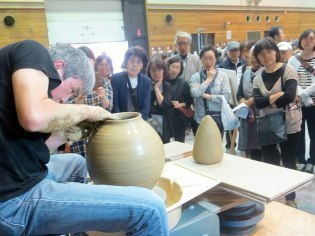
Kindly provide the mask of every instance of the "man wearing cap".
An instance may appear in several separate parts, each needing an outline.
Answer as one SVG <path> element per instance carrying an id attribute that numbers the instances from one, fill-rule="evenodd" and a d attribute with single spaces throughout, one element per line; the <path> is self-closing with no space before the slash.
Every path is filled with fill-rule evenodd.
<path id="1" fill-rule="evenodd" d="M 239 58 L 240 54 L 240 50 L 239 49 L 240 43 L 236 41 L 230 41 L 232 42 L 228 42 L 226 48 L 227 52 L 227 56 L 226 59 L 221 62 L 218 66 L 218 68 L 222 68 L 230 70 L 235 70 L 236 73 L 238 67 L 244 64 L 244 62 Z"/>
<path id="2" fill-rule="evenodd" d="M 278 47 L 280 51 L 281 58 L 281 62 L 283 63 L 287 63 L 289 59 L 292 55 L 293 51 L 293 49 L 290 43 L 286 42 L 281 42 L 277 44 Z"/>

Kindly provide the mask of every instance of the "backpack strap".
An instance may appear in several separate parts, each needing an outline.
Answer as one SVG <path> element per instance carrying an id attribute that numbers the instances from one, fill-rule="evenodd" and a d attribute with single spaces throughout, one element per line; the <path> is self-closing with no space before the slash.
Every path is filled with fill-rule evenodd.
<path id="1" fill-rule="evenodd" d="M 310 73 L 311 75 L 315 75 L 315 70 L 313 66 L 312 66 L 299 55 L 295 55 L 295 56 L 299 61 L 303 67 L 304 67 L 306 71 Z"/>

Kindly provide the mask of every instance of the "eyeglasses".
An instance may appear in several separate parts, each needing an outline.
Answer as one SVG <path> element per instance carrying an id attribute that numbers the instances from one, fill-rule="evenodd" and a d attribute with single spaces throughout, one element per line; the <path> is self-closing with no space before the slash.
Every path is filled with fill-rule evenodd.
<path id="1" fill-rule="evenodd" d="M 175 43 L 179 46 L 183 46 L 181 45 L 186 46 L 190 43 L 188 42 L 179 42 Z"/>

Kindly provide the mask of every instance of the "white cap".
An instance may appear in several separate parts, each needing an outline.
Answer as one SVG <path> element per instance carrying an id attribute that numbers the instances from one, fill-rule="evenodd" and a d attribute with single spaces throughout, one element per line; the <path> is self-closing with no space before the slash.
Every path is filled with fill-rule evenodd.
<path id="1" fill-rule="evenodd" d="M 281 42 L 277 44 L 278 47 L 280 51 L 282 51 L 293 50 L 293 49 L 290 43 L 286 42 Z"/>

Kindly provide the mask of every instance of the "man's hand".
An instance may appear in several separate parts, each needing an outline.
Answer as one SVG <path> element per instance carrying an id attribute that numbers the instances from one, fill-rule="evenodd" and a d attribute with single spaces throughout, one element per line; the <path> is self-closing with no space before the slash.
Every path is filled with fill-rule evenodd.
<path id="1" fill-rule="evenodd" d="M 113 114 L 112 114 L 103 108 L 99 106 L 90 106 L 88 107 L 89 111 L 88 116 L 88 121 L 93 122 L 101 121 L 107 119 L 119 119 Z"/>
<path id="2" fill-rule="evenodd" d="M 66 143 L 70 143 L 84 139 L 90 137 L 92 130 L 93 129 L 87 126 L 82 127 L 80 126 L 73 126 L 66 129 L 52 133 L 49 138 L 45 142 L 50 151 L 50 153 L 52 153 L 56 151 L 58 147 Z"/>
<path id="3" fill-rule="evenodd" d="M 77 126 L 73 126 L 61 131 L 59 131 L 63 133 L 64 141 L 67 142 L 73 142 L 81 140 L 87 138 L 91 135 L 92 131 L 92 129 L 90 129 L 87 127 L 82 128 L 82 127 Z"/>

